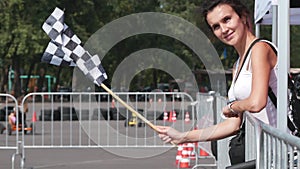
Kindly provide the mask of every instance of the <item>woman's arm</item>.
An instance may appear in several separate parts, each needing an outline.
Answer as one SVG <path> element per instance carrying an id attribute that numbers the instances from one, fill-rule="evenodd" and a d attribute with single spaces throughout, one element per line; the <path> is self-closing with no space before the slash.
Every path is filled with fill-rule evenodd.
<path id="1" fill-rule="evenodd" d="M 269 79 L 271 70 L 273 69 L 277 62 L 277 57 L 269 45 L 264 42 L 259 42 L 253 46 L 251 56 L 251 65 L 244 65 L 251 68 L 252 74 L 252 88 L 249 97 L 243 100 L 237 101 L 232 104 L 231 107 L 234 111 L 240 113 L 245 111 L 254 112 L 259 112 L 266 106 L 267 102 L 268 95 Z M 228 114 L 224 113 L 226 117 L 226 115 Z"/>
<path id="2" fill-rule="evenodd" d="M 241 114 L 237 117 L 229 118 L 222 122 L 212 126 L 206 128 L 195 130 L 184 132 L 180 132 L 176 130 L 173 128 L 165 126 L 157 126 L 159 137 L 165 142 L 171 142 L 175 144 L 185 143 L 186 142 L 207 141 L 222 139 L 235 134 L 240 128 L 242 121 L 242 114 Z"/>

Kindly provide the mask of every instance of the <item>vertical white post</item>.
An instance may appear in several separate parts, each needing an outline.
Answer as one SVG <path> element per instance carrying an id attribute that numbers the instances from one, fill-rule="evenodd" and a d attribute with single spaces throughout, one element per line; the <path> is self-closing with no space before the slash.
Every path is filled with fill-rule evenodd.
<path id="1" fill-rule="evenodd" d="M 287 112 L 288 102 L 287 92 L 288 86 L 287 81 L 289 68 L 290 48 L 290 36 L 289 5 L 289 1 L 285 0 L 278 0 L 278 26 L 278 40 L 278 81 L 277 102 L 277 128 L 285 132 L 287 131 Z"/>
<path id="2" fill-rule="evenodd" d="M 277 34 L 278 30 L 278 18 L 277 20 L 278 12 L 278 6 L 273 4 L 272 7 L 272 41 L 277 47 L 278 45 L 278 38 Z"/>
<path id="3" fill-rule="evenodd" d="M 260 25 L 261 24 L 257 23 L 255 25 L 255 33 L 256 37 L 260 37 Z"/>

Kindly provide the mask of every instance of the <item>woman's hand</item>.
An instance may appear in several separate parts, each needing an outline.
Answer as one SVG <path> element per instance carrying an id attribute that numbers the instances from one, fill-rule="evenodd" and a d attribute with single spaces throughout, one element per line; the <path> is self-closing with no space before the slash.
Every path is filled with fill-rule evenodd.
<path id="1" fill-rule="evenodd" d="M 232 103 L 229 104 L 224 107 L 223 107 L 222 111 L 223 115 L 227 118 L 234 117 L 238 117 L 238 113 L 231 108 Z"/>
<path id="2" fill-rule="evenodd" d="M 165 126 L 156 126 L 157 131 L 159 134 L 160 139 L 166 143 L 178 144 L 184 142 L 184 139 L 185 133 L 180 132 L 175 129 L 171 127 Z"/>

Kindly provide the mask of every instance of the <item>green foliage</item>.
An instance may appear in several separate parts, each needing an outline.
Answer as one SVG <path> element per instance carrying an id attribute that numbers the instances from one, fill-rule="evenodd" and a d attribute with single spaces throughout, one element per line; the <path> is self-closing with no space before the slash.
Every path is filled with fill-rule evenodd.
<path id="1" fill-rule="evenodd" d="M 300 50 L 300 30 L 299 26 L 291 26 L 290 30 L 290 65 L 291 63 L 290 67 L 294 67 L 295 68 L 300 67 L 300 54 L 299 56 Z"/>
<path id="2" fill-rule="evenodd" d="M 150 1 L 136 0 L 54 0 L 0 0 L 0 46 L 2 50 L 0 50 L 0 75 L 1 85 L 5 85 L 5 68 L 11 67 L 22 74 L 29 72 L 33 74 L 38 74 L 41 68 L 45 69 L 47 73 L 61 80 L 57 83 L 70 85 L 72 78 L 72 68 L 63 67 L 60 72 L 59 67 L 39 62 L 41 57 L 49 41 L 49 39 L 41 28 L 43 23 L 56 6 L 65 10 L 65 21 L 73 30 L 77 34 L 84 44 L 91 35 L 106 24 L 121 17 L 135 13 L 146 12 L 162 12 L 180 17 L 194 24 L 198 27 L 208 36 L 220 55 L 221 55 L 225 47 L 227 48 L 227 59 L 222 60 L 225 69 L 231 68 L 236 56 L 234 49 L 226 46 L 217 39 L 213 35 L 203 21 L 200 11 L 203 0 L 191 0 L 187 1 L 169 0 L 154 0 Z M 170 51 L 181 58 L 192 70 L 196 68 L 205 68 L 201 62 L 189 48 L 182 43 L 172 38 L 160 35 L 146 34 L 133 36 L 120 42 L 111 49 L 103 61 L 103 65 L 107 72 L 110 78 L 120 62 L 133 52 L 148 48 L 159 48 Z M 172 78 L 166 72 L 153 70 L 146 70 L 132 80 L 133 88 L 137 88 L 142 81 L 146 85 L 154 84 L 160 82 L 166 82 Z M 300 57 L 296 54 L 300 53 L 300 46 L 299 36 L 300 32 L 299 27 L 293 26 L 291 29 L 291 67 L 300 67 Z M 269 38 L 271 37 L 271 27 L 265 26 L 262 29 L 262 36 Z M 250 9 L 254 9 L 253 6 L 254 1 L 246 2 Z M 5 92 L 2 86 L 0 92 Z M 65 77 L 60 79 L 59 75 Z M 111 80 L 107 80 L 107 84 Z"/>

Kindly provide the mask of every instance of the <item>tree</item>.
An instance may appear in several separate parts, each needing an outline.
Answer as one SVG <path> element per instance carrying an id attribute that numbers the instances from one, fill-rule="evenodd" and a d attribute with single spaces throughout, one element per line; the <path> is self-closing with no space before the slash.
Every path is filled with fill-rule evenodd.
<path id="1" fill-rule="evenodd" d="M 2 50 L 0 50 L 0 78 L 1 80 L 0 93 L 7 92 L 9 79 L 8 76 L 10 68 L 15 72 L 13 87 L 14 92 L 17 96 L 22 94 L 22 92 L 29 92 L 27 88 L 29 81 L 25 81 L 21 89 L 19 75 L 24 74 L 39 74 L 39 69 L 44 69 L 46 74 L 56 76 L 57 84 L 70 84 L 72 79 L 72 68 L 64 67 L 59 67 L 40 62 L 41 57 L 50 39 L 46 35 L 41 28 L 42 24 L 56 6 L 65 10 L 65 21 L 82 41 L 83 45 L 90 36 L 106 24 L 116 19 L 130 14 L 142 12 L 161 12 L 174 15 L 181 17 L 197 26 L 208 36 L 220 55 L 226 46 L 217 40 L 205 24 L 201 15 L 201 7 L 203 0 L 180 1 L 176 0 L 159 0 L 147 1 L 125 0 L 79 0 L 75 1 L 71 0 L 32 0 L 28 1 L 20 0 L 2 0 L 0 3 L 0 45 Z M 119 63 L 126 57 L 133 52 L 143 49 L 150 48 L 159 48 L 167 50 L 179 56 L 192 69 L 205 67 L 190 49 L 180 42 L 166 36 L 149 34 L 130 37 L 120 42 L 111 49 L 103 61 L 103 66 L 107 72 L 109 77 L 111 77 Z M 152 69 L 144 71 L 133 80 L 132 84 L 138 84 L 142 82 L 149 85 L 168 81 L 171 77 L 166 73 Z M 300 58 L 297 54 L 300 52 L 298 47 L 300 44 L 299 38 L 300 30 L 299 26 L 291 26 L 291 66 L 292 67 L 300 67 Z M 228 57 L 223 62 L 225 69 L 232 67 L 236 54 L 233 48 L 227 48 Z M 263 26 L 261 33 L 263 37 L 270 37 L 271 33 L 271 27 Z M 243 0 L 250 9 L 254 10 L 254 1 Z M 110 78 L 104 82 L 110 84 Z"/>
<path id="2" fill-rule="evenodd" d="M 35 1 L 24 2 L 20 0 L 11 1 L 13 0 L 5 0 L 0 3 L 0 10 L 1 8 L 0 16 L 2 25 L 0 31 L 0 37 L 2 40 L 0 43 L 4 48 L 4 50 L 0 52 L 1 57 L 2 55 L 3 61 L 1 67 L 5 69 L 6 65 L 11 65 L 11 67 L 14 72 L 14 82 L 12 88 L 14 93 L 18 98 L 22 93 L 21 88 L 21 84 L 20 75 L 23 74 L 25 69 L 28 69 L 28 63 L 33 63 L 37 60 L 32 56 L 36 56 L 37 53 L 41 53 L 44 46 L 40 43 L 44 38 L 40 29 L 40 24 L 38 18 L 30 16 L 38 16 L 38 8 L 31 9 Z M 4 89 L 4 84 L 3 82 L 1 89 Z"/>

